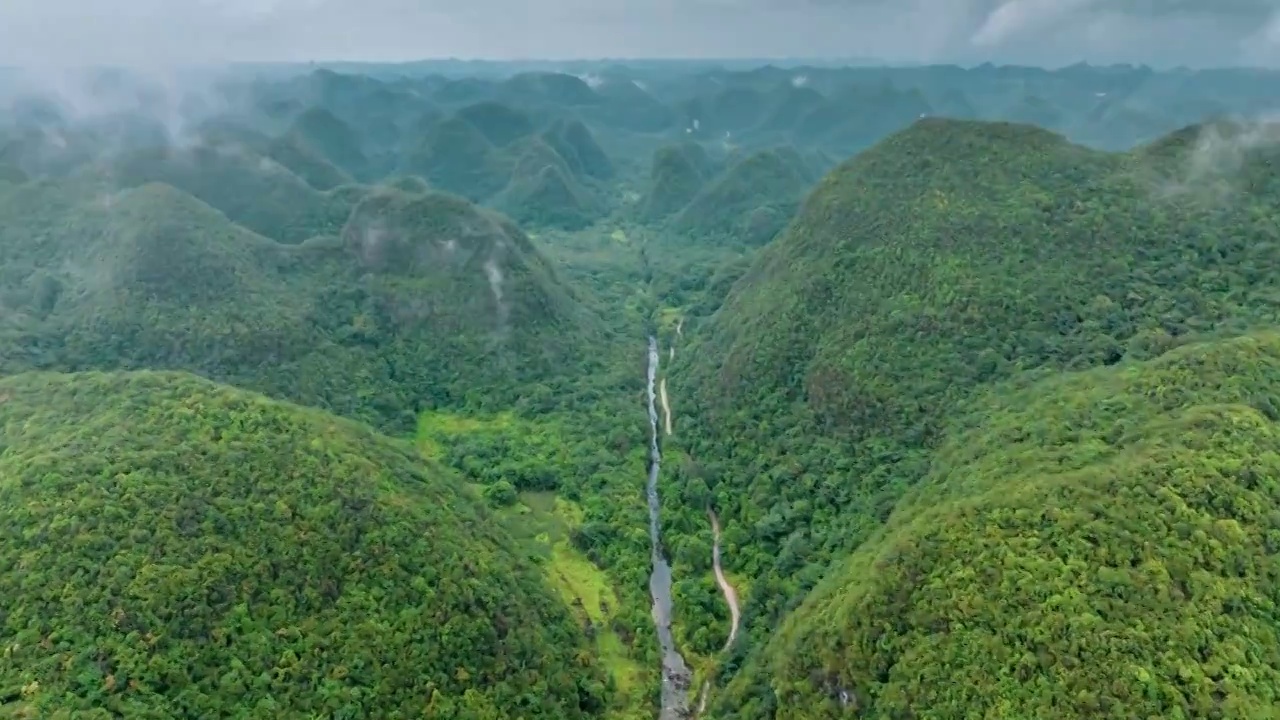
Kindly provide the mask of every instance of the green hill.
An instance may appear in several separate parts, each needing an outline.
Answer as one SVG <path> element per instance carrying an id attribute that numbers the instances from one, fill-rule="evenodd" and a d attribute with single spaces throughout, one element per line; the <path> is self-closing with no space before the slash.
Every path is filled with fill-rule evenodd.
<path id="1" fill-rule="evenodd" d="M 566 158 L 551 145 L 539 137 L 523 143 L 517 155 L 509 184 L 494 201 L 495 206 L 524 226 L 554 227 L 572 230 L 584 228 L 603 214 L 603 208 L 590 189 L 584 186 Z"/>
<path id="2" fill-rule="evenodd" d="M 789 146 L 751 154 L 732 165 L 694 197 L 673 220 L 674 231 L 702 241 L 758 246 L 767 243 L 784 227 L 794 214 L 801 200 L 815 179 L 798 153 Z"/>
<path id="3" fill-rule="evenodd" d="M 289 131 L 302 144 L 316 152 L 335 166 L 355 177 L 365 178 L 369 167 L 369 160 L 362 149 L 360 137 L 352 127 L 324 108 L 310 108 L 295 119 Z"/>
<path id="4" fill-rule="evenodd" d="M 541 136 L 562 157 L 575 175 L 603 180 L 609 180 L 615 175 L 615 169 L 612 162 L 599 145 L 590 130 L 581 121 L 567 121 L 561 120 L 553 123 Z"/>
<path id="5" fill-rule="evenodd" d="M 679 144 L 661 147 L 654 153 L 651 165 L 648 191 L 644 197 L 640 211 L 643 217 L 651 221 L 665 218 L 679 211 L 697 196 L 714 172 L 713 163 L 702 146 L 692 141 L 687 141 Z"/>
<path id="6" fill-rule="evenodd" d="M 595 716 L 607 700 L 603 674 L 591 659 L 590 646 L 565 604 L 544 584 L 537 569 L 454 476 L 420 459 L 412 446 L 376 435 L 359 425 L 180 373 L 28 374 L 0 379 L 0 594 L 6 599 L 0 622 L 0 714 L 13 717 L 352 717 L 585 718 Z"/>
<path id="7" fill-rule="evenodd" d="M 354 182 L 354 178 L 307 145 L 296 134 L 289 134 L 268 142 L 265 146 L 265 155 L 286 168 L 313 188 L 323 191 Z"/>
<path id="8" fill-rule="evenodd" d="M 891 517 L 886 528 L 835 569 L 794 613 L 761 657 L 737 677 L 712 714 L 724 718 L 776 718 L 776 706 L 794 718 L 965 716 L 1110 718 L 1268 717 L 1280 703 L 1280 599 L 1274 558 L 1280 543 L 1274 520 L 1280 513 L 1280 336 L 1270 333 L 1181 348 L 1154 360 L 1001 385 L 959 414 L 920 485 Z"/>
<path id="9" fill-rule="evenodd" d="M 419 175 L 436 187 L 456 193 L 476 202 L 482 201 L 500 191 L 509 180 L 511 169 L 508 160 L 483 133 L 462 116 L 454 115 L 430 123 L 406 154 L 401 166 L 402 173 Z"/>
<path id="10" fill-rule="evenodd" d="M 983 387 L 1034 369 L 1073 370 L 1146 360 L 1189 341 L 1280 323 L 1280 278 L 1270 271 L 1280 260 L 1275 174 L 1266 170 L 1269 157 L 1239 154 L 1232 194 L 1207 192 L 1193 181 L 1204 160 L 1194 143 L 1178 152 L 1109 154 L 1073 145 L 1057 135 L 1027 126 L 932 119 L 919 122 L 836 168 L 816 186 L 785 233 L 761 251 L 715 315 L 700 328 L 684 327 L 689 343 L 675 359 L 669 391 L 684 417 L 677 442 L 690 461 L 676 466 L 671 505 L 700 507 L 711 498 L 735 534 L 737 570 L 752 577 L 745 621 L 763 633 L 822 577 L 826 564 L 860 545 L 892 511 L 904 491 L 924 479 L 955 410 Z M 668 543 L 676 557 L 685 541 L 673 532 Z"/>
<path id="11" fill-rule="evenodd" d="M 460 108 L 456 115 L 474 126 L 490 142 L 499 147 L 508 145 L 535 132 L 535 124 L 527 114 L 518 109 L 497 101 L 483 101 Z"/>
<path id="12" fill-rule="evenodd" d="M 299 242 L 314 235 L 337 231 L 351 207 L 338 197 L 318 192 L 283 165 L 241 143 L 216 140 L 186 148 L 167 147 L 134 151 L 100 162 L 96 169 L 127 188 L 151 183 L 164 183 L 181 189 L 223 212 L 233 221 L 265 236 L 284 242 Z"/>
<path id="13" fill-rule="evenodd" d="M 339 237 L 317 238 L 296 246 L 283 245 L 236 226 L 212 208 L 169 186 L 153 185 L 121 191 L 85 180 L 45 181 L 0 190 L 0 210 L 8 220 L 0 229 L 0 299 L 5 305 L 0 371 L 141 368 L 180 369 L 401 430 L 411 429 L 421 408 L 510 405 L 530 382 L 564 382 L 593 367 L 584 347 L 603 333 L 599 319 L 562 285 L 551 267 L 511 221 L 450 195 L 381 189 L 359 201 Z"/>

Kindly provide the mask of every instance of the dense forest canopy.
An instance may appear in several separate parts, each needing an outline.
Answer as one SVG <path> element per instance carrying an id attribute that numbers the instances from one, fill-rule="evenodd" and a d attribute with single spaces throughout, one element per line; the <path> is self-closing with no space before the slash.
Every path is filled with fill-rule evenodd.
<path id="1" fill-rule="evenodd" d="M 1265 718 L 1280 712 L 1276 595 L 1280 396 L 1280 126 L 1268 121 L 1280 72 L 1077 65 L 1064 68 L 633 62 L 248 66 L 175 86 L 124 71 L 86 71 L 47 88 L 0 76 L 0 598 L 0 717 L 425 717 L 459 720 L 904 717 Z"/>

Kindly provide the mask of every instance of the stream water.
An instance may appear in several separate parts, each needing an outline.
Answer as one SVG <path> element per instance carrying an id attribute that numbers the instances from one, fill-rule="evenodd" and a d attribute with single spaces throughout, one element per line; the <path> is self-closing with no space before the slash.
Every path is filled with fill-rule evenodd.
<path id="1" fill-rule="evenodd" d="M 671 593 L 672 578 L 670 566 L 664 555 L 661 540 L 658 486 L 661 458 L 659 443 L 659 417 L 657 409 L 655 388 L 660 358 L 656 337 L 649 337 L 647 381 L 648 411 L 651 430 L 651 444 L 647 484 L 652 566 L 650 589 L 653 602 L 652 612 L 662 654 L 661 712 L 658 720 L 683 720 L 690 717 L 688 695 L 692 674 L 675 644 L 671 629 L 672 602 Z"/>

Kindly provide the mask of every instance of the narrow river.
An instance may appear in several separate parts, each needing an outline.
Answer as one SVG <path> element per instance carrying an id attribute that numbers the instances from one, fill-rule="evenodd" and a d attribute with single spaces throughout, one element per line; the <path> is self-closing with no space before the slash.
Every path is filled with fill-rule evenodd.
<path id="1" fill-rule="evenodd" d="M 647 485 L 647 495 L 650 525 L 652 569 L 650 587 L 653 604 L 652 612 L 662 654 L 661 712 L 658 720 L 683 720 L 690 717 L 688 695 L 692 674 L 675 644 L 671 629 L 672 603 L 672 578 L 670 566 L 664 555 L 661 540 L 658 486 L 661 458 L 659 443 L 659 417 L 656 405 L 656 386 L 660 357 L 656 338 L 650 335 L 648 349 L 647 390 L 649 419 L 651 430 L 651 446 Z"/>

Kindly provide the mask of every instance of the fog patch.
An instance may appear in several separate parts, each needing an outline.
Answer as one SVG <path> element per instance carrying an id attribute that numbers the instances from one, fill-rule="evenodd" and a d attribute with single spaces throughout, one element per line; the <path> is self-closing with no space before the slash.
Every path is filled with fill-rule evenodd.
<path id="1" fill-rule="evenodd" d="M 1200 129 L 1193 146 L 1175 176 L 1159 184 L 1156 194 L 1162 197 L 1174 197 L 1193 193 L 1219 196 L 1233 192 L 1251 157 L 1260 152 L 1280 148 L 1280 114 L 1272 113 L 1260 118 L 1249 120 L 1233 119 L 1225 122 L 1208 125 Z"/>

